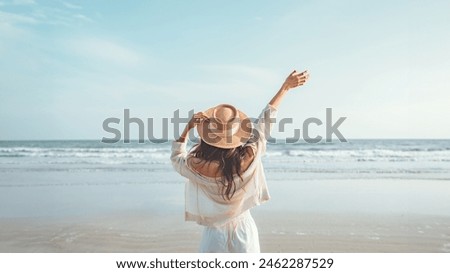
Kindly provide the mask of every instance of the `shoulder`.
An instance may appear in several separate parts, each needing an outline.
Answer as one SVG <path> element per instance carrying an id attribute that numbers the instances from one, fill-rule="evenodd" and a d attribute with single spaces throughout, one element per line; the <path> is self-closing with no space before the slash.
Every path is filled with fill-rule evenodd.
<path id="1" fill-rule="evenodd" d="M 221 176 L 221 172 L 219 170 L 219 166 L 218 162 L 211 161 L 207 162 L 203 160 L 201 160 L 192 156 L 188 156 L 187 161 L 188 166 L 194 171 L 204 176 L 211 177 L 219 177 Z"/>

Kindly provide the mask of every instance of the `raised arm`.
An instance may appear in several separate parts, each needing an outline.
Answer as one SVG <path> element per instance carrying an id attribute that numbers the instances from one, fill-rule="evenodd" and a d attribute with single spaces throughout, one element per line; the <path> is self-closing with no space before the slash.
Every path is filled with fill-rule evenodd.
<path id="1" fill-rule="evenodd" d="M 185 142 L 188 136 L 190 130 L 194 128 L 199 124 L 200 124 L 202 120 L 207 119 L 207 118 L 202 111 L 198 113 L 194 114 L 191 119 L 186 126 L 184 130 L 180 136 L 176 141 L 179 142 Z"/>
<path id="2" fill-rule="evenodd" d="M 193 116 L 186 126 L 183 132 L 180 137 L 176 140 L 172 142 L 172 149 L 171 158 L 172 164 L 175 170 L 183 176 L 189 178 L 192 174 L 192 173 L 187 166 L 187 162 L 186 161 L 188 153 L 186 149 L 186 140 L 191 129 L 195 128 L 205 117 L 203 113 L 199 111 L 199 113 L 193 115 Z"/>
<path id="3" fill-rule="evenodd" d="M 304 71 L 300 73 L 295 70 L 286 78 L 286 80 L 285 81 L 279 90 L 269 103 L 269 104 L 275 108 L 279 108 L 278 107 L 286 93 L 291 89 L 301 86 L 308 80 L 309 76 L 309 74 L 307 70 Z"/>

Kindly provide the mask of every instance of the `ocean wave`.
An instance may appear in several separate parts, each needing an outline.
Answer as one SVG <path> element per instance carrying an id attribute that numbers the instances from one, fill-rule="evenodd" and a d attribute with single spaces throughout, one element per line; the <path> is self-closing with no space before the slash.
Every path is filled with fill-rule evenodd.
<path id="1" fill-rule="evenodd" d="M 285 153 L 279 152 L 279 154 L 273 153 L 268 153 L 268 156 L 274 156 L 287 155 L 293 157 L 300 157 L 313 160 L 334 161 L 408 161 L 446 161 L 450 160 L 450 151 L 443 150 L 435 151 L 406 151 L 398 150 L 376 149 L 368 149 L 364 150 L 313 150 L 315 151 L 307 150 L 287 150 Z"/>
<path id="2" fill-rule="evenodd" d="M 293 144 L 268 144 L 266 154 L 267 161 L 275 162 L 296 163 L 300 162 L 313 163 L 353 162 L 363 164 L 367 162 L 450 162 L 450 140 L 366 140 L 347 143 L 327 143 L 311 144 L 305 143 Z M 86 163 L 93 164 L 152 164 L 149 162 L 168 162 L 170 155 L 170 143 L 160 144 L 133 144 L 107 145 L 94 141 L 50 141 L 46 142 L 30 141 L 28 142 L 0 142 L 0 163 L 28 162 L 34 160 L 39 163 L 58 164 L 82 164 Z"/>
<path id="3" fill-rule="evenodd" d="M 170 155 L 170 151 L 162 148 L 45 148 L 16 147 L 12 148 L 0 148 L 0 157 L 34 157 L 57 158 L 168 158 Z"/>

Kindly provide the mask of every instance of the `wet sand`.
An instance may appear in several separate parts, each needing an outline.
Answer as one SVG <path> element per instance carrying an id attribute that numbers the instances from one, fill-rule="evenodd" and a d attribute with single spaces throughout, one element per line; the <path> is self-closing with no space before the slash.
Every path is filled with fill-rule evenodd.
<path id="1" fill-rule="evenodd" d="M 450 218 L 435 216 L 369 215 L 347 214 L 309 214 L 305 213 L 267 212 L 257 210 L 252 213 L 259 228 L 261 252 L 377 252 L 450 252 Z M 169 215 L 165 217 L 129 213 L 89 218 L 59 219 L 34 219 L 30 218 L 14 219 L 0 219 L 0 252 L 169 252 L 196 252 L 202 228 L 194 223 L 185 223 L 180 215 Z"/>

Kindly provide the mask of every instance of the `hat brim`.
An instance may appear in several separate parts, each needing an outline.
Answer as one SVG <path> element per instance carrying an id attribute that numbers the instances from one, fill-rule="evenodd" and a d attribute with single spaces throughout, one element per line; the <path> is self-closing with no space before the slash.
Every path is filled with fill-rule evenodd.
<path id="1" fill-rule="evenodd" d="M 237 147 L 243 145 L 248 142 L 252 135 L 253 124 L 249 118 L 243 112 L 239 111 L 238 112 L 240 122 L 239 127 L 235 134 L 232 135 L 220 136 L 208 129 L 208 121 L 202 121 L 197 127 L 197 131 L 201 139 L 208 144 L 212 146 L 225 149 L 229 149 Z M 208 117 L 212 117 L 215 107 L 205 110 L 204 114 Z"/>

